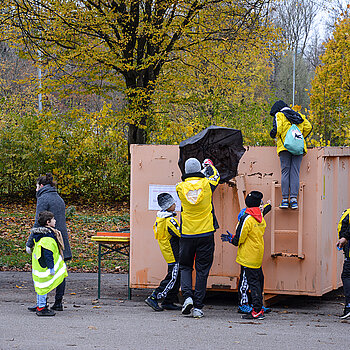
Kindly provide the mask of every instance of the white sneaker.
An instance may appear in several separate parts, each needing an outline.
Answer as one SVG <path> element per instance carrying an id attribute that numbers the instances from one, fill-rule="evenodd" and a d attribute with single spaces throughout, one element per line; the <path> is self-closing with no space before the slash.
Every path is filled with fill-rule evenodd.
<path id="1" fill-rule="evenodd" d="M 189 315 L 190 314 L 193 307 L 193 299 L 191 297 L 187 297 L 185 300 L 185 301 L 182 307 L 182 314 L 187 315 Z"/>
<path id="2" fill-rule="evenodd" d="M 200 318 L 204 316 L 204 314 L 202 310 L 197 308 L 194 308 L 192 314 L 193 317 L 196 318 Z"/>

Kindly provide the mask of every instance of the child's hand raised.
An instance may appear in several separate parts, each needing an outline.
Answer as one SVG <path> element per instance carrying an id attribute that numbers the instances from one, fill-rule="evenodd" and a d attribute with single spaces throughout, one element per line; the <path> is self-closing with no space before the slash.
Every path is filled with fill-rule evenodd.
<path id="1" fill-rule="evenodd" d="M 221 239 L 224 243 L 226 241 L 232 243 L 233 236 L 232 233 L 228 232 L 230 231 L 225 231 L 229 234 L 223 234 L 221 235 Z"/>

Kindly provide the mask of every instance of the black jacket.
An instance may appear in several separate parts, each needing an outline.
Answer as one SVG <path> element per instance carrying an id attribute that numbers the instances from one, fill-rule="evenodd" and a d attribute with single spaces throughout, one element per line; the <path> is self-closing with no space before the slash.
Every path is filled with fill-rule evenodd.
<path id="1" fill-rule="evenodd" d="M 272 107 L 270 113 L 270 115 L 274 117 L 273 120 L 273 127 L 270 133 L 271 138 L 275 138 L 277 133 L 277 127 L 275 115 L 279 112 L 282 112 L 291 124 L 295 124 L 296 125 L 301 124 L 304 120 L 301 115 L 297 112 L 291 109 L 286 103 L 281 100 L 278 100 Z"/>
<path id="2" fill-rule="evenodd" d="M 31 237 L 32 235 L 34 241 L 37 243 L 39 242 L 41 238 L 46 237 L 50 237 L 54 239 L 58 245 L 57 240 L 55 234 L 50 228 L 46 227 L 39 227 L 37 228 L 33 228 L 31 231 Z M 46 268 L 46 267 L 50 269 L 54 268 L 54 262 L 53 253 L 49 250 L 42 247 L 41 249 L 42 251 L 41 257 L 38 260 L 41 267 Z"/>

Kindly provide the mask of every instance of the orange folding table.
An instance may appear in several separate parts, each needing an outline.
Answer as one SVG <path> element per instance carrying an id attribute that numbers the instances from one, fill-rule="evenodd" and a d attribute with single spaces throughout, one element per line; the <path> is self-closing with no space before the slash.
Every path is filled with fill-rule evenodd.
<path id="1" fill-rule="evenodd" d="M 130 249 L 130 229 L 125 229 L 118 231 L 106 231 L 96 232 L 96 235 L 91 237 L 92 241 L 98 244 L 98 299 L 100 299 L 101 289 L 101 261 L 103 256 L 110 254 L 114 252 L 121 254 L 126 256 L 130 264 L 129 255 Z M 129 279 L 129 273 L 128 275 L 128 299 L 131 300 L 131 291 Z M 102 248 L 106 249 L 102 252 Z"/>

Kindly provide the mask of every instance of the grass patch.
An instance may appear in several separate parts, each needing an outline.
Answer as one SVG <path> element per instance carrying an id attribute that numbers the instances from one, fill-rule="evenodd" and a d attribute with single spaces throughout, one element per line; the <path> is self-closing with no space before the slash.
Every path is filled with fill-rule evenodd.
<path id="1" fill-rule="evenodd" d="M 98 261 L 98 244 L 91 242 L 91 236 L 95 235 L 97 231 L 115 231 L 129 226 L 129 208 L 125 205 L 118 208 L 104 207 L 99 206 L 93 208 L 77 206 L 70 210 L 69 216 L 67 220 L 67 228 L 70 236 L 69 239 L 73 256 L 73 259 L 67 263 L 69 271 L 90 272 L 96 272 Z M 25 245 L 31 229 L 34 225 L 35 209 L 35 202 L 27 205 L 23 204 L 8 204 L 0 206 L 0 244 L 1 248 L 0 261 L 0 270 L 8 270 L 31 271 L 31 256 L 25 253 Z M 112 253 L 103 257 L 102 262 L 102 267 L 104 272 L 122 272 L 128 270 L 128 262 L 122 254 Z"/>

